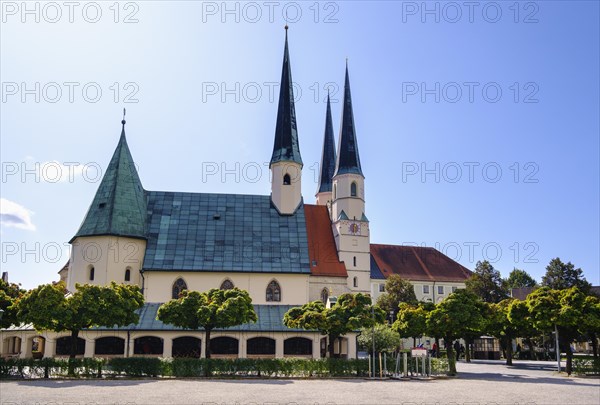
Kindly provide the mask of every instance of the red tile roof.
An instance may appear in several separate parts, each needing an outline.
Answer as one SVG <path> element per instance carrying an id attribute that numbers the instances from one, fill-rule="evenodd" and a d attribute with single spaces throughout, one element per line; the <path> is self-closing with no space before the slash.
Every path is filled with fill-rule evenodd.
<path id="1" fill-rule="evenodd" d="M 371 254 L 385 278 L 392 274 L 399 274 L 403 279 L 419 281 L 449 281 L 464 282 L 472 273 L 471 271 L 437 250 L 430 247 L 421 247 L 394 245 L 371 244 Z"/>
<path id="2" fill-rule="evenodd" d="M 311 275 L 318 276 L 347 277 L 347 271 L 344 263 L 339 261 L 336 244 L 333 235 L 329 214 L 326 206 L 312 205 L 305 204 L 304 208 L 306 223 L 308 241 Z M 315 266 L 312 265 L 316 262 Z"/>

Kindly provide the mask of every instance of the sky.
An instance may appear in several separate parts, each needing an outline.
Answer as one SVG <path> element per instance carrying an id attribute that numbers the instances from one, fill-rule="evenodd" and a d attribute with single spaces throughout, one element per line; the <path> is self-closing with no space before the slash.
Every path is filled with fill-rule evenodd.
<path id="1" fill-rule="evenodd" d="M 268 164 L 272 151 L 286 21 L 295 94 L 300 148 L 304 163 L 302 189 L 305 203 L 314 203 L 324 130 L 327 90 L 331 92 L 334 129 L 338 138 L 345 64 L 348 60 L 358 144 L 365 180 L 366 214 L 370 221 L 371 243 L 406 244 L 434 247 L 472 270 L 480 260 L 488 260 L 506 277 L 514 267 L 524 269 L 539 281 L 552 257 L 582 268 L 588 281 L 600 285 L 599 71 L 599 3 L 595 1 L 459 2 L 370 1 L 288 2 L 113 1 L 41 2 L 1 2 L 0 48 L 1 222 L 2 270 L 26 289 L 59 279 L 57 272 L 69 260 L 69 241 L 79 228 L 118 141 L 123 111 L 126 107 L 126 134 L 144 189 L 155 190 L 269 195 L 270 191 Z"/>

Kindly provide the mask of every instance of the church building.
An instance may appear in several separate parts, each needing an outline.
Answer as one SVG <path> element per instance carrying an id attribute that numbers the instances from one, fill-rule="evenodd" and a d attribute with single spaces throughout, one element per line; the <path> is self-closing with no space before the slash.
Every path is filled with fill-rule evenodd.
<path id="1" fill-rule="evenodd" d="M 286 34 L 273 148 L 270 163 L 271 195 L 250 195 L 152 191 L 144 189 L 126 140 L 124 119 L 117 146 L 80 228 L 71 239 L 72 248 L 69 263 L 60 273 L 71 292 L 77 283 L 104 285 L 114 282 L 140 285 L 146 302 L 137 325 L 114 329 L 97 328 L 80 332 L 78 351 L 81 356 L 204 356 L 204 331 L 188 331 L 156 320 L 158 307 L 184 290 L 198 290 L 240 288 L 249 292 L 258 316 L 258 322 L 211 332 L 212 357 L 321 357 L 326 355 L 327 338 L 316 332 L 286 328 L 281 319 L 290 308 L 316 300 L 328 303 L 343 293 L 369 293 L 375 298 L 384 291 L 385 278 L 396 273 L 414 283 L 418 299 L 437 301 L 463 285 L 470 271 L 433 248 L 372 244 L 370 238 L 370 223 L 366 214 L 365 181 L 361 164 L 353 110 L 348 69 L 346 65 L 340 130 L 336 149 L 329 97 L 327 101 L 320 175 L 315 204 L 305 203 L 301 187 L 303 165 L 296 122 L 291 68 L 286 26 Z M 37 332 L 27 325 L 3 330 L 0 355 L 31 357 L 34 351 L 47 357 L 68 355 L 69 333 Z M 357 355 L 356 332 L 345 336 L 336 348 L 342 357 L 353 358 Z"/>

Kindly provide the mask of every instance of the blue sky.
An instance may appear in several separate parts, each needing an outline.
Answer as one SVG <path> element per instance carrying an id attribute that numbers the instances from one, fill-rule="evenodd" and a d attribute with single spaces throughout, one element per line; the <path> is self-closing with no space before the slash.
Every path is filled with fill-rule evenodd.
<path id="1" fill-rule="evenodd" d="M 58 279 L 57 272 L 68 259 L 68 241 L 78 229 L 119 138 L 122 109 L 127 108 L 127 138 L 146 190 L 269 194 L 268 166 L 272 148 L 283 47 L 285 12 L 290 25 L 289 40 L 301 152 L 305 164 L 302 185 L 305 202 L 313 203 L 324 128 L 326 88 L 332 90 L 334 128 L 338 128 L 345 61 L 348 57 L 359 148 L 366 181 L 366 213 L 371 222 L 372 243 L 432 245 L 472 270 L 478 260 L 489 259 L 505 276 L 516 266 L 540 280 L 549 261 L 556 256 L 583 269 L 587 280 L 600 285 L 599 266 L 599 2 L 592 1 L 476 2 L 470 7 L 461 2 L 361 1 L 319 2 L 207 2 L 181 1 L 89 2 L 82 1 L 71 8 L 63 3 L 29 2 L 3 2 L 0 33 L 2 204 L 2 270 L 26 288 Z"/>

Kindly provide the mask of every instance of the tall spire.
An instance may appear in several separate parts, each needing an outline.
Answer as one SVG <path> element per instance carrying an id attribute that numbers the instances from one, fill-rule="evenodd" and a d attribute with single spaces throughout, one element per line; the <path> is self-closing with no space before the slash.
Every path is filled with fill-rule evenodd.
<path id="1" fill-rule="evenodd" d="M 297 130 L 294 100 L 293 87 L 289 57 L 287 33 L 288 29 L 286 24 L 285 43 L 279 99 L 273 152 L 270 165 L 282 161 L 286 161 L 295 162 L 303 165 L 300 153 Z"/>
<path id="2" fill-rule="evenodd" d="M 92 236 L 107 235 L 124 236 L 136 238 L 146 238 L 146 227 L 147 209 L 145 193 L 138 175 L 132 156 L 128 147 L 125 135 L 125 116 L 122 122 L 122 130 L 118 144 L 106 170 L 95 196 L 77 233 L 71 240 L 81 236 Z"/>
<path id="3" fill-rule="evenodd" d="M 363 175 L 360 162 L 358 147 L 355 130 L 350 87 L 347 60 L 346 62 L 345 81 L 342 117 L 338 149 L 338 153 L 335 171 L 335 175 L 350 173 Z"/>
<path id="4" fill-rule="evenodd" d="M 334 173 L 336 162 L 336 156 L 334 135 L 333 128 L 329 93 L 328 92 L 325 126 L 324 139 L 322 153 L 320 172 L 319 184 L 317 193 L 326 192 L 332 192 L 332 178 Z"/>

